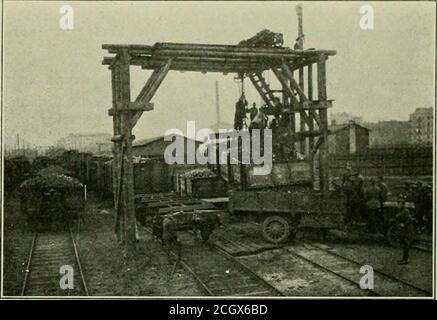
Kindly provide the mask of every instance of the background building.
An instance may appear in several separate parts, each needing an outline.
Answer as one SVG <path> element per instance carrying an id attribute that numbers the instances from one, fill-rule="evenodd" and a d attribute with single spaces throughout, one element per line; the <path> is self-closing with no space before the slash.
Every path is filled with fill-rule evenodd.
<path id="1" fill-rule="evenodd" d="M 76 150 L 80 152 L 103 153 L 107 153 L 111 151 L 112 144 L 111 139 L 112 135 L 104 133 L 92 133 L 90 134 L 71 134 L 66 137 L 59 140 L 56 144 L 57 147 L 66 149 L 67 150 Z"/>
<path id="2" fill-rule="evenodd" d="M 330 114 L 331 124 L 334 125 L 338 125 L 347 124 L 351 121 L 352 121 L 357 124 L 361 124 L 363 121 L 362 117 L 352 115 L 346 112 L 340 112 L 338 113 L 332 113 Z"/>
<path id="3" fill-rule="evenodd" d="M 370 130 L 369 139 L 370 147 L 391 146 L 397 146 L 410 144 L 411 141 L 410 136 L 410 121 L 393 121 L 379 121 L 375 123 L 364 123 L 363 125 Z"/>
<path id="4" fill-rule="evenodd" d="M 431 144 L 433 140 L 433 108 L 417 108 L 413 113 L 409 115 L 410 125 L 411 142 L 415 144 Z"/>
<path id="5" fill-rule="evenodd" d="M 349 121 L 349 123 L 341 125 L 330 125 L 330 134 L 328 138 L 329 148 L 330 153 L 341 155 L 353 154 L 357 152 L 363 152 L 369 149 L 369 129 L 362 126 L 358 124 L 353 121 Z"/>

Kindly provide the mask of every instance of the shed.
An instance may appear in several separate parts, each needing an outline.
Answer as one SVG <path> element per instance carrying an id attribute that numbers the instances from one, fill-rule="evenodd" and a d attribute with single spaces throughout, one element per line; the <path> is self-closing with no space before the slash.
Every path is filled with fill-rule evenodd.
<path id="1" fill-rule="evenodd" d="M 353 121 L 350 121 L 349 123 L 341 125 L 331 125 L 329 129 L 330 132 L 328 140 L 330 153 L 339 155 L 343 155 L 354 154 L 357 152 L 362 152 L 369 149 L 369 134 L 370 130 L 360 125 Z"/>

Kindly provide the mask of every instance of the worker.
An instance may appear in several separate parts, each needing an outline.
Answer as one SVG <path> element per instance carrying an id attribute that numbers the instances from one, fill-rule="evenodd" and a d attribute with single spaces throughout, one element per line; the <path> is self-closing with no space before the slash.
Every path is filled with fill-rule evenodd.
<path id="1" fill-rule="evenodd" d="M 234 127 L 234 129 L 238 131 L 242 129 L 243 129 L 245 118 L 246 118 L 247 108 L 248 103 L 246 99 L 244 94 L 242 94 L 240 98 L 237 102 L 235 106 Z"/>
<path id="2" fill-rule="evenodd" d="M 301 50 L 303 48 L 304 36 L 305 35 L 299 35 L 297 39 L 296 37 L 295 43 L 293 48 L 295 49 L 293 50 Z"/>
<path id="3" fill-rule="evenodd" d="M 163 245 L 166 249 L 169 261 L 171 261 L 171 255 L 172 251 L 176 251 L 178 261 L 181 255 L 181 246 L 178 240 L 177 228 L 175 218 L 174 216 L 168 216 L 163 219 L 162 224 L 162 237 Z"/>
<path id="4" fill-rule="evenodd" d="M 352 189 L 351 178 L 352 170 L 351 166 L 349 162 L 346 163 L 345 172 L 342 178 L 342 183 L 341 188 L 345 194 L 346 198 L 346 213 L 344 221 L 346 225 L 352 222 L 352 213 L 353 209 L 351 206 L 351 197 Z"/>
<path id="5" fill-rule="evenodd" d="M 265 115 L 262 110 L 258 110 L 255 105 L 254 107 L 253 107 L 249 110 L 250 114 L 251 122 L 249 126 L 249 130 L 256 129 L 265 129 L 267 125 L 268 118 Z"/>
<path id="6" fill-rule="evenodd" d="M 402 258 L 398 263 L 403 265 L 409 263 L 409 251 L 415 235 L 415 220 L 413 216 L 409 210 L 406 206 L 406 200 L 405 196 L 401 195 L 399 202 L 400 206 L 399 212 L 397 214 L 395 218 L 395 222 L 399 232 L 399 239 L 402 246 L 403 253 Z"/>
<path id="7" fill-rule="evenodd" d="M 256 106 L 256 105 L 255 101 L 252 105 L 252 106 L 249 110 L 249 112 L 251 123 L 255 117 L 258 113 L 258 110 Z"/>
<path id="8" fill-rule="evenodd" d="M 426 204 L 426 191 L 424 187 L 422 182 L 419 181 L 414 184 L 412 198 L 415 208 L 415 218 L 419 224 L 419 228 L 423 228 L 425 226 Z"/>
<path id="9" fill-rule="evenodd" d="M 375 233 L 379 229 L 377 225 L 376 220 L 378 213 L 380 209 L 380 205 L 381 191 L 377 184 L 377 182 L 373 177 L 370 181 L 370 186 L 365 190 L 366 208 L 367 231 L 370 233 Z"/>
<path id="10" fill-rule="evenodd" d="M 379 187 L 380 191 L 380 198 L 379 196 L 380 203 L 380 215 L 383 219 L 384 213 L 384 202 L 388 201 L 387 200 L 388 195 L 389 191 L 387 186 L 384 180 L 384 178 L 383 176 L 379 176 L 377 186 Z"/>
<path id="11" fill-rule="evenodd" d="M 280 98 L 276 97 L 274 97 L 273 102 L 274 107 L 273 110 L 273 114 L 277 121 L 280 122 L 282 111 L 283 113 L 283 106 L 280 100 Z"/>
<path id="12" fill-rule="evenodd" d="M 424 189 L 424 220 L 425 230 L 428 232 L 432 233 L 433 213 L 433 186 L 431 185 L 427 185 Z"/>

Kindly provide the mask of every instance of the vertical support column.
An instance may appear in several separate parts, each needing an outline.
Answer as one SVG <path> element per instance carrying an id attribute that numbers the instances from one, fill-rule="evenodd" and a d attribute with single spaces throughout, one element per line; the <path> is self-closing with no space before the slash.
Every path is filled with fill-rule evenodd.
<path id="1" fill-rule="evenodd" d="M 304 93 L 304 67 L 300 67 L 299 70 L 299 86 Z M 308 139 L 305 139 L 300 142 L 300 153 L 303 155 L 305 155 L 306 151 L 306 140 Z M 306 131 L 306 124 L 304 119 L 301 115 L 300 120 L 300 130 L 301 132 Z M 301 97 L 300 96 L 299 101 L 302 105 L 303 106 L 304 99 Z"/>
<path id="2" fill-rule="evenodd" d="M 329 168 L 328 129 L 327 108 L 319 108 L 319 114 L 321 125 L 320 130 L 322 133 L 321 137 L 323 141 L 319 149 L 319 167 L 320 187 L 320 191 L 325 194 L 329 192 Z M 322 54 L 317 64 L 318 88 L 318 99 L 321 103 L 327 100 L 326 81 L 326 57 Z"/>
<path id="3" fill-rule="evenodd" d="M 113 190 L 114 208 L 116 213 L 115 232 L 119 241 L 124 241 L 123 230 L 124 230 L 122 212 L 120 204 L 121 198 L 119 193 L 121 184 L 120 183 L 122 147 L 122 140 L 114 140 L 113 151 L 113 163 L 112 167 L 113 185 Z M 119 108 L 120 94 L 120 69 L 118 60 L 110 67 L 111 71 L 112 97 L 113 109 L 113 136 L 117 137 L 122 135 L 121 128 L 121 117 Z"/>
<path id="4" fill-rule="evenodd" d="M 309 101 L 312 102 L 313 100 L 313 75 L 312 64 L 310 64 L 309 66 L 308 64 L 308 69 L 307 78 L 308 76 L 307 86 L 308 90 L 307 95 Z M 308 139 L 308 147 L 307 154 L 310 158 L 311 164 L 311 176 L 313 182 L 314 180 L 314 160 L 313 156 L 314 144 L 314 138 L 315 137 L 311 136 Z M 308 128 L 310 132 L 314 131 L 314 119 L 311 113 L 309 113 L 309 117 L 310 121 Z"/>
<path id="5" fill-rule="evenodd" d="M 123 167 L 122 184 L 122 192 L 123 210 L 125 221 L 125 241 L 127 253 L 132 253 L 136 247 L 136 224 L 134 202 L 134 190 L 132 152 L 132 142 L 133 138 L 132 133 L 132 118 L 133 114 L 127 110 L 128 106 L 131 101 L 130 86 L 130 53 L 124 48 L 120 56 L 120 102 L 122 106 L 121 115 L 121 128 L 123 136 L 123 142 L 124 146 L 122 163 Z"/>
<path id="6" fill-rule="evenodd" d="M 296 126 L 295 115 L 296 109 L 292 102 L 292 101 L 291 97 L 288 97 L 288 101 L 290 106 L 290 129 L 290 133 L 293 134 L 296 132 Z M 290 81 L 287 77 L 287 83 L 290 88 Z M 286 90 L 283 86 L 282 90 L 285 92 Z M 292 72 L 292 77 L 293 75 L 293 70 Z"/>

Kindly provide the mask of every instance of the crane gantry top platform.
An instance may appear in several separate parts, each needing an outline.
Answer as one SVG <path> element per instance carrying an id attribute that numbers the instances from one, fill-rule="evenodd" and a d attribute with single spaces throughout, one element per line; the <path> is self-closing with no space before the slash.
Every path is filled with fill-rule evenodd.
<path id="1" fill-rule="evenodd" d="M 112 57 L 106 57 L 102 60 L 104 65 L 112 65 L 120 56 L 124 52 L 130 55 L 130 65 L 153 70 L 160 67 L 170 59 L 172 60 L 170 70 L 183 71 L 213 72 L 232 73 L 242 73 L 261 72 L 273 68 L 279 68 L 285 62 L 292 71 L 319 61 L 323 56 L 326 60 L 329 56 L 335 55 L 337 51 L 331 50 L 317 50 L 313 49 L 303 50 L 294 50 L 287 47 L 248 47 L 237 45 L 200 44 L 180 43 L 163 43 L 157 43 L 152 46 L 144 45 L 129 45 L 105 44 L 101 47 L 116 56 Z"/>

